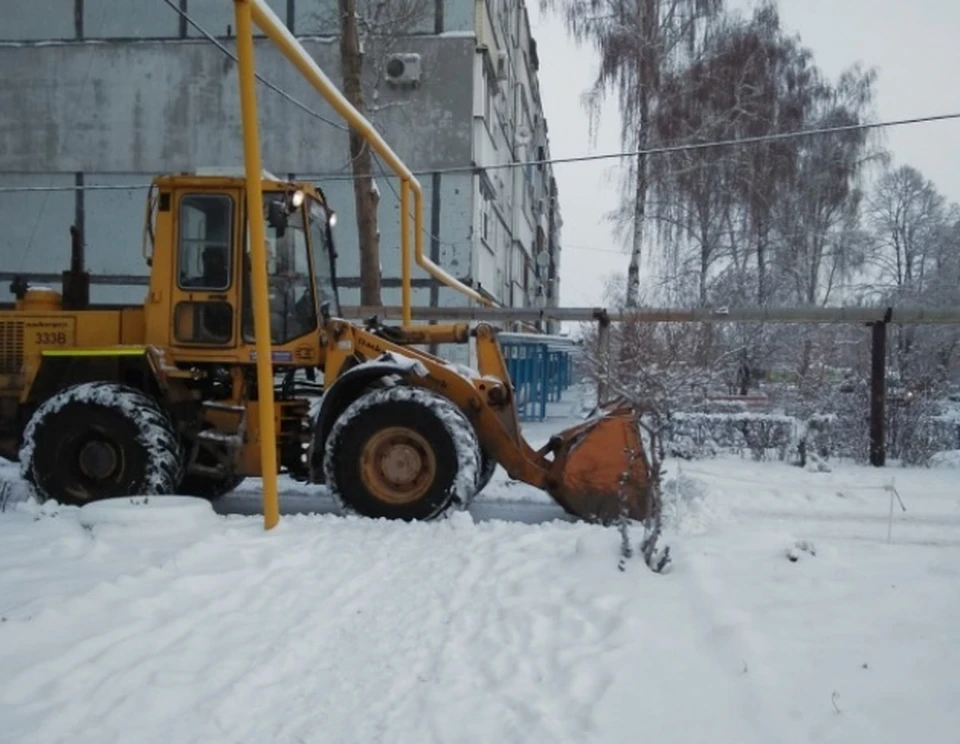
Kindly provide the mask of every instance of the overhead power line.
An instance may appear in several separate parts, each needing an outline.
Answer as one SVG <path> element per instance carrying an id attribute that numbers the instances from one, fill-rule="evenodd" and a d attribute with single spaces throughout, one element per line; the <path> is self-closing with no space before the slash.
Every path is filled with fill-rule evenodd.
<path id="1" fill-rule="evenodd" d="M 85 191 L 145 190 L 150 188 L 151 183 L 137 183 L 124 185 L 114 184 L 83 184 L 39 186 L 0 186 L 0 193 L 60 192 Z M 66 176 L 72 176 L 72 173 L 67 173 Z"/>
<path id="2" fill-rule="evenodd" d="M 638 150 L 630 150 L 578 156 L 558 157 L 484 165 L 473 164 L 411 171 L 414 176 L 473 172 L 521 168 L 531 166 L 568 164 L 615 159 L 635 158 L 641 155 L 659 155 L 690 151 L 739 146 L 855 131 L 884 128 L 940 121 L 960 119 L 960 112 L 886 121 L 806 129 L 775 134 L 654 147 Z M 316 175 L 325 180 L 355 180 L 353 174 L 332 173 Z"/>
<path id="3" fill-rule="evenodd" d="M 813 136 L 820 136 L 860 130 L 876 129 L 960 119 L 960 112 L 877 122 L 807 129 L 767 135 L 647 148 L 643 150 L 635 150 L 565 157 L 551 158 L 486 165 L 473 164 L 411 171 L 415 177 L 435 174 L 472 173 L 491 170 L 501 170 L 543 165 L 558 165 L 616 159 L 636 158 L 640 155 L 659 155 L 716 148 L 749 145 Z M 96 184 L 61 186 L 14 186 L 0 187 L 0 193 L 42 191 L 107 190 L 123 190 L 146 189 L 150 187 L 149 183 L 133 185 Z M 355 180 L 356 175 L 340 172 L 314 174 L 313 179 L 326 181 Z"/>
<path id="4" fill-rule="evenodd" d="M 255 72 L 256 78 L 263 84 L 311 116 L 333 127 L 347 132 L 348 127 L 324 116 L 311 108 L 275 84 Z M 211 43 L 215 45 L 218 49 L 236 63 L 238 63 L 238 59 L 235 54 L 228 49 L 210 33 L 194 20 L 190 15 L 171 0 L 162 1 L 171 8 Z"/>
<path id="5" fill-rule="evenodd" d="M 895 120 L 828 127 L 814 128 L 774 134 L 648 148 L 641 150 L 624 151 L 609 153 L 546 159 L 489 166 L 474 166 L 475 170 L 494 170 L 504 168 L 524 167 L 530 165 L 575 163 L 611 159 L 633 158 L 642 155 L 656 155 L 755 144 L 813 136 L 882 128 L 888 128 L 906 125 L 960 119 L 960 112 Z M 428 173 L 439 173 L 462 171 L 463 167 L 435 169 Z"/>

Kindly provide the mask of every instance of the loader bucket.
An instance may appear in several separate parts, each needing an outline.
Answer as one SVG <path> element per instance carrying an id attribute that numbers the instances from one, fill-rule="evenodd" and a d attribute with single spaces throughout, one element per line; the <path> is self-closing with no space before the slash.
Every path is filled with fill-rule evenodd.
<path id="1" fill-rule="evenodd" d="M 639 433 L 635 411 L 629 405 L 613 404 L 599 410 L 593 418 L 554 436 L 548 446 L 554 451 L 554 459 L 550 469 L 547 490 L 567 512 L 586 520 L 609 524 L 623 515 L 631 519 L 642 520 L 649 516 L 652 506 L 649 465 Z"/>

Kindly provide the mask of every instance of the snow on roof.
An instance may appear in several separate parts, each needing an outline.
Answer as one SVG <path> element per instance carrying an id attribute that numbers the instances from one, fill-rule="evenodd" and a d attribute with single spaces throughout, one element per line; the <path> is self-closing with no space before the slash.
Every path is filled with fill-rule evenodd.
<path id="1" fill-rule="evenodd" d="M 192 172 L 193 175 L 202 176 L 216 176 L 242 178 L 246 176 L 244 167 L 242 166 L 203 166 L 195 168 Z M 268 180 L 278 181 L 285 180 L 266 170 L 261 170 L 261 179 Z"/>

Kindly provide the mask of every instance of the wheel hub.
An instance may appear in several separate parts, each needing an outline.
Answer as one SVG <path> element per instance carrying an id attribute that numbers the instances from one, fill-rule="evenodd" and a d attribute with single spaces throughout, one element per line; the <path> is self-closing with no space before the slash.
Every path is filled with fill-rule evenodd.
<path id="1" fill-rule="evenodd" d="M 415 501 L 425 494 L 436 476 L 436 459 L 433 449 L 424 437 L 417 432 L 404 427 L 389 427 L 374 434 L 365 444 L 361 464 L 361 477 L 365 485 L 376 498 L 391 504 L 403 504 Z"/>
<path id="2" fill-rule="evenodd" d="M 115 448 L 105 441 L 99 440 L 91 440 L 82 445 L 78 454 L 78 464 L 81 471 L 86 477 L 95 480 L 102 480 L 108 478 L 116 469 L 119 462 L 118 454 Z"/>
<path id="3" fill-rule="evenodd" d="M 382 455 L 380 463 L 381 470 L 386 478 L 393 483 L 399 485 L 406 485 L 414 481 L 422 468 L 422 459 L 414 447 L 404 444 L 397 444 Z"/>

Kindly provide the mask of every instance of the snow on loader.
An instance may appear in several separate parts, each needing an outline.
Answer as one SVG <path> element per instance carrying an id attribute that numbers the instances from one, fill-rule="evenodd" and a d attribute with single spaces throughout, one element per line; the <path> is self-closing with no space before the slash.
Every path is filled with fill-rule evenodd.
<path id="1" fill-rule="evenodd" d="M 431 262 L 423 253 L 422 187 L 371 125 L 333 85 L 263 0 L 235 0 L 245 177 L 197 173 L 157 176 L 147 197 L 143 252 L 150 268 L 149 288 L 142 306 L 91 305 L 82 237 L 74 232 L 70 270 L 63 272 L 62 293 L 14 280 L 15 305 L 0 309 L 0 456 L 16 461 L 38 496 L 77 504 L 131 494 L 186 494 L 216 499 L 247 477 L 264 475 L 262 461 L 276 459 L 276 470 L 302 482 L 324 483 L 345 508 L 367 516 L 409 520 L 432 519 L 455 507 L 464 507 L 487 485 L 498 463 L 515 479 L 547 491 L 566 511 L 591 521 L 609 522 L 622 515 L 641 520 L 650 513 L 649 470 L 632 409 L 615 406 L 600 410 L 593 419 L 558 434 L 536 451 L 521 436 L 513 390 L 493 326 L 415 324 L 411 313 L 411 233 L 417 263 L 433 277 L 477 300 L 484 298 Z M 321 190 L 310 183 L 283 181 L 260 171 L 251 25 L 255 24 L 400 178 L 403 323 L 398 328 L 372 320 L 360 325 L 340 317 L 332 230 L 335 216 Z M 417 347 L 438 343 L 468 343 L 475 338 L 478 370 L 466 372 Z M 260 366 L 273 374 L 274 416 L 261 419 L 256 342 L 272 357 Z M 261 420 L 276 430 L 276 448 L 261 447 Z M 254 335 L 254 310 L 270 334 L 269 344 Z M 317 415 L 310 405 L 322 394 Z"/>
<path id="2" fill-rule="evenodd" d="M 137 306 L 91 305 L 80 237 L 75 235 L 71 268 L 63 274 L 63 293 L 14 281 L 15 306 L 0 309 L 0 455 L 16 462 L 39 496 L 76 504 L 122 495 L 179 493 L 215 498 L 231 490 L 243 477 L 260 475 L 255 357 L 250 309 L 250 266 L 243 221 L 244 179 L 221 176 L 178 175 L 155 177 L 148 201 L 146 240 L 151 276 L 145 303 Z M 455 505 L 466 506 L 500 464 L 511 477 L 545 490 L 572 515 L 606 522 L 621 513 L 621 479 L 631 459 L 634 465 L 625 500 L 628 515 L 642 519 L 648 512 L 646 459 L 627 456 L 641 447 L 631 410 L 613 409 L 554 437 L 536 451 L 521 436 L 512 388 L 494 329 L 487 324 L 399 328 L 372 321 L 360 326 L 339 317 L 330 209 L 322 192 L 310 184 L 263 180 L 268 251 L 279 470 L 301 481 L 326 484 L 347 508 L 372 517 L 430 520 Z M 465 344 L 474 336 L 479 370 L 469 374 L 414 346 L 428 340 Z M 323 394 L 318 415 L 310 416 L 311 398 Z"/>

